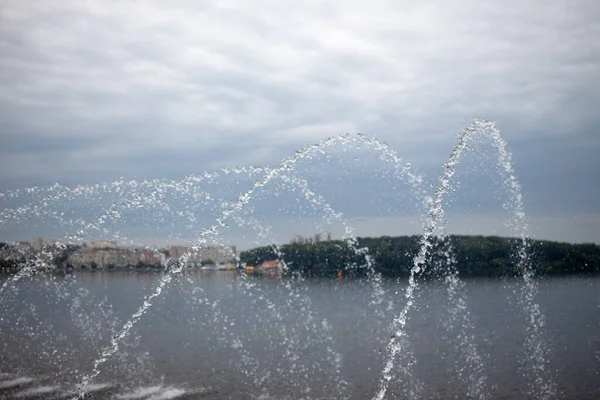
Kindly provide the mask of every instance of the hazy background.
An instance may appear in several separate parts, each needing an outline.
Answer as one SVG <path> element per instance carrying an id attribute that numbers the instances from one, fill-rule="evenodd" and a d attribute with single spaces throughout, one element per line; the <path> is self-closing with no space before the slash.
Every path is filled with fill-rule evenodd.
<path id="1" fill-rule="evenodd" d="M 301 147 L 339 133 L 361 132 L 386 142 L 434 184 L 461 131 L 475 115 L 495 120 L 513 151 L 516 172 L 521 181 L 532 234 L 541 239 L 600 242 L 599 134 L 600 68 L 600 3 L 589 0 L 564 2 L 526 1 L 481 2 L 471 1 L 372 1 L 356 6 L 347 2 L 211 1 L 68 1 L 41 2 L 24 0 L 17 2 L 3 1 L 0 7 L 0 191 L 58 182 L 62 184 L 88 184 L 119 179 L 182 178 L 186 175 L 238 165 L 274 165 Z M 298 169 L 305 179 L 349 219 L 359 235 L 419 233 L 418 207 L 404 194 L 406 186 L 395 186 L 374 153 L 359 148 L 356 155 L 316 159 Z M 458 233 L 509 234 L 503 226 L 502 195 L 493 174 L 493 153 L 483 145 L 465 159 L 457 174 L 459 185 L 448 206 L 450 231 Z M 285 211 L 271 215 L 255 210 L 271 223 L 276 240 L 287 241 L 295 233 L 314 233 L 319 216 Z M 0 240 L 29 239 L 39 233 L 58 236 L 65 230 L 42 231 L 27 223 L 4 228 Z M 169 229 L 133 230 L 123 225 L 116 230 L 141 240 L 169 241 Z M 210 221 L 214 214 L 198 211 L 198 223 L 186 229 L 173 225 L 179 239 L 196 237 L 204 220 Z M 264 210 L 272 210 L 287 202 L 267 195 L 260 200 Z M 222 194 L 229 201 L 238 194 L 233 186 Z M 326 228 L 340 236 L 340 225 Z M 305 227 L 293 221 L 305 217 Z M 250 237 L 238 241 L 252 244 Z"/>

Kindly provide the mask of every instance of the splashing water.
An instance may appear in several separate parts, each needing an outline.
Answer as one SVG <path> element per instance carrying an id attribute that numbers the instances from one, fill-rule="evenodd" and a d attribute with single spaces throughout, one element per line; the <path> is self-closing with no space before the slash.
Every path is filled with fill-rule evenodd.
<path id="1" fill-rule="evenodd" d="M 297 151 L 295 155 L 283 160 L 279 166 L 274 168 L 266 168 L 263 178 L 256 181 L 251 189 L 239 196 L 238 200 L 225 210 L 212 226 L 204 230 L 200 235 L 193 247 L 194 251 L 208 242 L 208 237 L 216 235 L 220 229 L 227 227 L 226 222 L 230 216 L 244 208 L 250 201 L 256 190 L 264 188 L 271 180 L 290 171 L 294 171 L 294 166 L 300 159 L 309 158 L 313 153 L 323 152 L 325 148 L 338 142 L 345 143 L 351 140 L 351 135 L 339 135 L 338 137 L 330 138 L 315 145 L 311 145 Z M 173 275 L 180 273 L 184 265 L 186 265 L 191 253 L 187 252 L 180 257 L 175 267 L 171 268 L 152 293 L 146 297 L 142 305 L 138 310 L 114 337 L 109 346 L 103 350 L 102 354 L 94 363 L 93 372 L 82 379 L 80 387 L 83 387 L 100 374 L 99 367 L 118 351 L 120 340 L 126 337 L 131 329 L 142 317 L 152 305 L 153 301 L 160 296 L 165 287 L 171 282 Z M 373 139 L 366 140 L 365 136 L 359 135 L 358 140 L 369 145 L 375 145 L 377 150 L 381 151 L 394 162 L 401 163 L 401 159 L 390 151 L 385 151 L 388 147 Z M 411 172 L 410 165 L 406 163 L 401 170 L 402 174 L 407 176 L 413 190 L 418 191 L 423 180 Z M 83 398 L 83 391 L 78 398 Z"/>
<path id="2" fill-rule="evenodd" d="M 555 392 L 554 384 L 547 370 L 547 361 L 545 357 L 547 351 L 543 333 L 544 319 L 541 309 L 535 302 L 537 286 L 533 278 L 532 266 L 529 257 L 527 237 L 527 229 L 520 185 L 515 175 L 507 145 L 493 122 L 482 119 L 476 119 L 459 135 L 458 144 L 454 149 L 444 167 L 434 198 L 427 199 L 429 206 L 429 218 L 420 239 L 420 249 L 413 261 L 413 266 L 410 271 L 409 284 L 405 292 L 406 304 L 394 321 L 397 329 L 388 346 L 389 356 L 382 373 L 379 390 L 374 398 L 380 400 L 385 397 L 396 355 L 402 350 L 399 340 L 407 335 L 404 330 L 408 315 L 414 306 L 414 292 L 418 288 L 415 278 L 426 266 L 426 258 L 432 246 L 432 239 L 439 225 L 444 223 L 443 202 L 456 168 L 469 141 L 479 134 L 491 139 L 498 152 L 498 162 L 506 175 L 505 186 L 510 194 L 510 201 L 504 206 L 513 212 L 512 226 L 520 241 L 517 266 L 522 275 L 524 283 L 520 299 L 527 318 L 526 348 L 533 368 L 534 378 L 531 382 L 531 390 L 535 397 L 546 399 L 551 397 Z"/>
<path id="3" fill-rule="evenodd" d="M 437 189 L 431 198 L 424 187 L 422 178 L 412 171 L 412 167 L 381 142 L 363 135 L 340 135 L 306 147 L 285 159 L 276 167 L 243 167 L 189 176 L 180 181 L 158 180 L 140 182 L 120 180 L 99 185 L 67 187 L 56 184 L 48 189 L 32 188 L 2 193 L 2 202 L 29 197 L 30 203 L 0 211 L 0 225 L 17 222 L 30 217 L 51 219 L 74 230 L 57 246 L 65 251 L 67 244 L 80 242 L 92 232 L 108 234 L 107 224 L 125 220 L 127 212 L 136 209 L 157 209 L 156 217 L 159 222 L 159 209 L 185 216 L 190 222 L 197 223 L 193 212 L 171 210 L 167 198 L 178 196 L 194 199 L 210 198 L 210 192 L 198 191 L 199 183 L 210 182 L 222 176 L 232 174 L 258 178 L 249 189 L 238 196 L 236 201 L 226 204 L 212 225 L 201 231 L 192 247 L 193 252 L 206 244 L 217 242 L 220 234 L 231 223 L 241 226 L 245 224 L 259 231 L 258 235 L 264 239 L 274 241 L 260 225 L 240 216 L 258 194 L 274 181 L 284 184 L 292 191 L 298 190 L 303 198 L 320 213 L 325 224 L 337 223 L 342 224 L 346 246 L 365 263 L 354 267 L 366 270 L 371 289 L 370 307 L 379 318 L 383 318 L 385 291 L 382 284 L 382 276 L 374 268 L 374 258 L 366 247 L 361 248 L 350 224 L 324 198 L 310 189 L 307 181 L 297 177 L 297 164 L 302 160 L 310 160 L 313 156 L 326 153 L 327 148 L 337 145 L 360 144 L 377 153 L 380 160 L 390 165 L 395 177 L 407 184 L 418 205 L 424 208 L 423 230 L 420 236 L 418 253 L 413 260 L 407 287 L 404 292 L 405 305 L 392 321 L 393 334 L 387 347 L 387 355 L 375 399 L 384 399 L 396 368 L 412 386 L 405 396 L 418 399 L 421 395 L 421 386 L 412 373 L 413 359 L 406 327 L 411 312 L 416 306 L 418 285 L 417 278 L 428 265 L 428 259 L 437 241 L 443 248 L 445 284 L 449 308 L 448 330 L 459 328 L 461 362 L 457 370 L 458 377 L 467 387 L 467 397 L 483 399 L 490 398 L 483 359 L 476 347 L 474 328 L 463 293 L 464 285 L 456 271 L 452 247 L 445 236 L 446 222 L 443 205 L 445 197 L 451 187 L 455 171 L 470 141 L 480 137 L 490 140 L 497 154 L 497 160 L 509 198 L 503 207 L 512 213 L 510 224 L 513 234 L 520 239 L 516 252 L 516 266 L 523 278 L 519 299 L 526 321 L 525 346 L 530 368 L 530 394 L 536 398 L 547 399 L 554 395 L 556 388 L 547 363 L 548 348 L 545 340 L 543 311 L 536 302 L 537 284 L 533 275 L 521 189 L 513 170 L 511 156 L 506 144 L 493 122 L 476 118 L 459 136 L 457 145 L 444 165 Z M 116 354 L 131 331 L 188 263 L 192 253 L 187 251 L 170 267 L 132 315 L 112 337 L 109 344 L 103 347 L 94 361 L 92 371 L 81 377 L 75 398 L 84 398 L 91 383 L 101 372 L 101 366 Z M 310 300 L 302 292 L 303 277 L 284 280 L 284 286 L 291 297 L 301 299 L 305 322 L 319 335 L 327 349 L 325 357 L 334 370 L 337 391 L 341 397 L 347 388 L 340 374 L 342 356 L 334 350 L 335 346 L 329 322 L 314 315 Z M 69 218 L 51 207 L 95 199 L 102 194 L 114 196 L 114 200 L 93 222 Z M 16 289 L 15 284 L 42 269 L 51 267 L 52 254 L 42 252 L 24 264 L 22 268 L 0 286 L 0 301 L 5 298 L 7 289 Z M 221 339 L 230 341 L 248 368 L 246 372 L 248 379 L 257 372 L 259 364 L 248 352 L 241 337 L 229 334 Z M 244 276 L 240 285 L 246 293 L 254 293 L 261 298 L 283 330 L 284 317 L 279 309 Z M 301 344 L 296 330 L 286 338 L 290 359 L 299 359 Z M 283 263 L 284 271 L 289 270 L 279 246 L 273 245 L 272 250 Z M 289 374 L 304 374 L 305 370 L 294 364 Z M 214 306 L 215 318 L 230 321 Z M 87 321 L 82 327 L 93 330 L 93 323 Z M 299 381 L 289 383 L 301 389 Z"/>
<path id="4" fill-rule="evenodd" d="M 302 286 L 294 283 L 302 283 L 302 278 L 299 274 L 295 280 L 286 280 L 283 285 L 287 292 L 288 297 L 298 299 L 305 315 L 305 325 L 311 327 L 310 331 L 326 343 L 327 362 L 334 367 L 335 376 L 330 380 L 337 383 L 336 392 L 341 399 L 345 383 L 339 374 L 340 368 L 339 362 L 341 355 L 333 350 L 335 346 L 333 338 L 327 328 L 329 324 L 326 318 L 319 322 L 313 312 L 313 308 L 309 297 L 301 293 Z M 329 222 L 334 219 L 339 220 L 347 228 L 347 232 L 353 232 L 340 213 L 335 212 L 322 198 L 316 196 L 308 187 L 307 182 L 281 175 L 282 182 L 300 190 L 308 202 L 319 212 L 324 213 L 323 219 Z M 266 303 L 266 309 L 273 313 L 276 321 L 284 328 L 284 319 L 277 307 L 267 296 L 260 286 L 250 284 L 246 279 L 241 279 L 241 289 L 247 294 L 253 294 Z M 246 368 L 243 368 L 244 374 L 248 377 L 257 375 L 258 369 L 258 363 L 244 348 L 243 342 L 239 336 L 232 336 L 227 339 L 240 353 L 240 357 Z M 258 232 L 258 236 L 273 244 L 274 238 L 269 235 L 269 231 L 261 226 L 258 222 L 248 218 L 243 218 L 234 213 L 229 216 L 238 227 L 248 225 Z M 284 331 L 280 332 L 288 348 L 286 357 L 298 361 L 301 357 L 296 349 L 301 348 L 301 341 L 295 329 L 290 333 Z M 308 371 L 299 369 L 299 365 L 294 363 L 288 374 L 292 376 L 298 376 L 307 375 Z M 278 244 L 271 247 L 283 263 L 284 272 L 287 272 L 287 266 Z M 221 313 L 213 305 L 212 310 L 218 318 L 228 326 L 227 317 Z M 351 237 L 348 241 L 356 253 L 362 254 L 366 249 L 359 249 L 355 247 L 356 238 Z M 205 239 L 217 244 L 226 245 L 215 236 L 205 237 Z M 290 389 L 299 385 L 297 381 L 290 381 L 288 385 Z M 367 267 L 372 269 L 372 261 Z"/>

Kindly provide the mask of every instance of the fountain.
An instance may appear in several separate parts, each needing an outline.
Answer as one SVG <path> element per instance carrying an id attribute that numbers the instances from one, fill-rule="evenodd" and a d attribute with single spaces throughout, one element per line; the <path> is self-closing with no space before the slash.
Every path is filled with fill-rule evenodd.
<path id="1" fill-rule="evenodd" d="M 496 152 L 499 167 L 509 198 L 504 207 L 512 214 L 510 225 L 519 242 L 515 264 L 522 278 L 517 294 L 524 328 L 523 363 L 527 368 L 527 388 L 521 391 L 535 398 L 549 399 L 556 394 L 556 381 L 548 366 L 548 348 L 543 310 L 537 303 L 538 285 L 533 275 L 522 196 L 506 144 L 493 122 L 477 118 L 459 135 L 458 143 L 444 167 L 437 189 L 430 196 L 422 178 L 387 145 L 365 135 L 340 135 L 301 149 L 275 167 L 245 167 L 191 175 L 181 180 L 124 181 L 89 186 L 34 188 L 5 192 L 2 197 L 6 206 L 0 213 L 0 225 L 3 229 L 21 223 L 51 223 L 68 232 L 56 246 L 62 251 L 95 235 L 127 239 L 118 228 L 144 216 L 163 229 L 171 221 L 179 221 L 193 228 L 204 224 L 193 245 L 159 275 L 135 284 L 136 294 L 124 294 L 95 279 L 116 280 L 103 272 L 58 276 L 40 272 L 45 267 L 51 267 L 51 253 L 38 252 L 2 283 L 0 290 L 0 333 L 7 339 L 0 368 L 15 366 L 22 352 L 16 348 L 19 336 L 26 334 L 43 348 L 32 347 L 32 354 L 44 354 L 39 370 L 18 368 L 0 381 L 0 386 L 16 397 L 52 396 L 67 398 L 84 398 L 91 393 L 119 398 L 168 398 L 197 395 L 266 398 L 290 395 L 294 398 L 363 398 L 367 393 L 375 399 L 425 397 L 427 388 L 417 369 L 420 361 L 415 350 L 420 341 L 409 325 L 424 289 L 419 277 L 428 267 L 428 255 L 437 250 L 445 260 L 439 268 L 446 306 L 445 329 L 457 337 L 459 354 L 452 361 L 460 392 L 467 398 L 488 399 L 496 386 L 490 382 L 489 356 L 477 345 L 481 342 L 468 302 L 465 282 L 458 276 L 453 246 L 446 236 L 445 198 L 453 183 L 453 175 L 471 140 L 487 139 Z M 378 377 L 378 387 L 356 388 L 357 367 L 348 373 L 355 379 L 347 379 L 344 369 L 351 355 L 340 351 L 340 340 L 351 343 L 353 331 L 340 331 L 335 312 L 323 312 L 314 297 L 322 296 L 305 276 L 291 272 L 280 246 L 271 246 L 288 278 L 272 283 L 241 273 L 224 279 L 188 270 L 192 254 L 208 244 L 226 244 L 222 234 L 233 227 L 251 229 L 257 244 L 276 242 L 267 224 L 251 216 L 256 199 L 274 187 L 297 196 L 326 225 L 338 224 L 343 230 L 343 242 L 361 262 L 351 268 L 363 271 L 369 284 L 363 318 L 372 329 L 366 345 L 380 349 L 363 368 Z M 371 249 L 360 246 L 350 222 L 300 177 L 298 165 L 317 156 L 328 156 L 334 146 L 366 148 L 388 167 L 395 184 L 406 185 L 423 217 L 418 253 L 413 261 L 408 282 L 388 283 L 376 270 Z M 177 353 L 189 370 L 197 363 L 203 365 L 201 373 L 178 371 L 178 376 L 192 376 L 197 381 L 169 383 L 169 371 L 163 372 L 160 385 L 145 386 L 144 376 L 155 374 L 152 353 L 164 343 L 145 343 L 154 329 L 182 339 L 180 344 L 195 349 L 190 332 L 206 333 L 200 359 L 191 360 L 183 353 Z M 68 333 L 60 333 L 51 320 L 57 309 L 70 309 Z M 173 320 L 173 326 L 162 326 L 160 318 L 171 318 L 168 314 L 154 315 L 156 309 L 177 310 L 172 317 L 194 315 L 193 319 Z M 218 197 L 220 189 L 230 183 L 242 193 L 231 203 Z M 216 216 L 211 224 L 198 220 L 199 209 L 212 211 Z M 89 205 L 100 215 L 88 221 L 79 214 L 82 209 L 91 214 Z M 55 308 L 45 306 L 43 318 L 38 309 L 42 297 Z M 327 284 L 345 294 L 342 281 Z M 229 371 L 234 375 L 220 378 L 218 371 Z M 33 381 L 41 381 L 44 386 L 27 388 Z M 176 324 L 189 325 L 189 329 L 173 330 Z M 79 346 L 86 346 L 86 356 L 78 355 Z M 230 382 L 235 392 L 224 393 Z M 212 283 L 222 290 L 213 294 Z M 346 303 L 335 303 L 340 307 L 352 308 Z M 123 376 L 131 385 L 117 381 Z M 146 318 L 149 325 L 138 328 Z M 226 355 L 216 360 L 218 351 Z M 211 359 L 216 366 L 204 365 Z M 252 185 L 239 184 L 252 179 Z"/>

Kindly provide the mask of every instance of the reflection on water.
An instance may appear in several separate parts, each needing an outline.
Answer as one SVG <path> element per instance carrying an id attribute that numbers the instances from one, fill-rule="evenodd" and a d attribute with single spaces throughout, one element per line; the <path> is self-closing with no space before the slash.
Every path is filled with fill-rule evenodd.
<path id="1" fill-rule="evenodd" d="M 375 393 L 391 330 L 389 325 L 404 287 L 393 281 L 384 281 L 385 299 L 380 313 L 372 310 L 370 283 L 364 280 L 310 279 L 296 283 L 276 277 L 247 277 L 236 273 L 193 271 L 177 277 L 165 296 L 161 296 L 122 344 L 116 357 L 105 364 L 98 379 L 85 390 L 99 398 L 141 399 L 182 398 L 369 398 Z M 95 358 L 120 326 L 126 321 L 161 277 L 156 273 L 80 272 L 68 277 L 35 277 L 18 285 L 18 290 L 3 298 L 1 313 L 0 394 L 10 398 L 67 398 L 72 396 L 81 375 L 90 371 Z M 540 281 L 539 301 L 546 314 L 550 365 L 556 376 L 559 398 L 600 398 L 599 278 L 560 278 Z M 525 325 L 513 294 L 518 281 L 474 280 L 466 281 L 466 294 L 476 332 L 476 347 L 483 358 L 491 398 L 523 398 L 527 392 L 526 372 L 529 367 L 523 343 Z M 444 286 L 435 282 L 422 284 L 417 312 L 411 314 L 407 329 L 411 349 L 417 362 L 413 367 L 415 382 L 406 382 L 396 375 L 388 392 L 388 398 L 401 397 L 409 386 L 421 384 L 423 398 L 463 398 L 466 389 L 457 377 L 460 338 L 447 330 L 448 304 Z"/>

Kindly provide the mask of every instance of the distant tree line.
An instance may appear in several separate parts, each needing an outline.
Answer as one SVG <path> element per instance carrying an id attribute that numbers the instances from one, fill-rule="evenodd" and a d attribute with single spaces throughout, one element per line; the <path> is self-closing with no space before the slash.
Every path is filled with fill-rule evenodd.
<path id="1" fill-rule="evenodd" d="M 419 236 L 406 236 L 394 237 L 384 236 L 377 238 L 358 238 L 356 249 L 351 248 L 345 241 L 329 241 L 310 244 L 287 244 L 279 247 L 277 252 L 275 246 L 263 246 L 240 253 L 240 262 L 256 266 L 267 260 L 281 259 L 286 263 L 288 271 L 319 276 L 335 276 L 341 269 L 345 276 L 365 276 L 368 272 L 366 257 L 370 257 L 374 270 L 388 277 L 408 276 L 415 256 L 419 249 Z M 516 239 L 490 236 L 450 236 L 444 240 L 433 240 L 422 276 L 429 277 L 443 275 L 453 268 L 462 276 L 477 277 L 504 277 L 517 275 L 521 272 L 516 270 L 517 260 L 517 252 L 520 241 Z M 536 275 L 596 274 L 600 273 L 600 246 L 593 244 L 574 244 L 534 240 L 529 240 L 528 262 Z M 64 250 L 53 255 L 51 262 L 59 270 L 69 270 L 73 268 L 68 262 L 69 256 L 81 248 L 69 245 Z M 24 256 L 17 259 L 5 259 L 0 256 L 0 274 L 12 274 L 19 270 L 27 260 Z M 162 266 L 149 265 L 138 263 L 134 268 L 161 270 Z M 455 263 L 448 263 L 449 248 Z M 0 251 L 8 249 L 7 245 L 0 243 Z M 207 260 L 201 265 L 212 264 L 212 260 Z M 91 264 L 89 268 L 94 270 L 98 266 Z"/>
<path id="2" fill-rule="evenodd" d="M 18 260 L 12 260 L 0 259 L 0 275 L 8 274 L 6 275 L 8 275 L 16 273 L 21 268 Z"/>
<path id="3" fill-rule="evenodd" d="M 504 277 L 517 275 L 517 252 L 521 240 L 490 236 L 450 236 L 443 240 L 433 240 L 423 276 L 430 277 L 447 273 L 450 268 L 454 268 L 461 276 L 478 277 Z M 366 255 L 354 250 L 344 241 L 329 241 L 312 244 L 288 244 L 280 246 L 277 252 L 274 246 L 265 246 L 245 251 L 240 254 L 240 261 L 249 265 L 259 265 L 266 260 L 281 259 L 285 261 L 289 271 L 320 276 L 333 276 L 341 269 L 345 275 L 362 276 L 367 274 Z M 595 274 L 600 272 L 600 246 L 593 244 L 573 244 L 534 240 L 528 240 L 529 249 L 527 261 L 536 275 Z M 367 248 L 375 271 L 389 277 L 409 276 L 413 260 L 419 249 L 419 236 L 407 236 L 393 237 L 386 236 L 377 238 L 357 238 L 357 248 Z M 451 253 L 455 263 L 447 263 L 447 257 Z"/>

